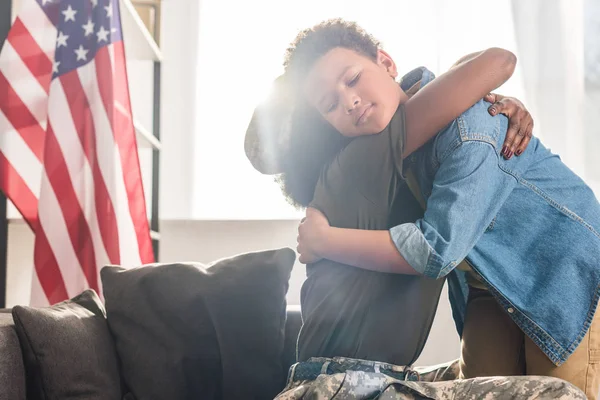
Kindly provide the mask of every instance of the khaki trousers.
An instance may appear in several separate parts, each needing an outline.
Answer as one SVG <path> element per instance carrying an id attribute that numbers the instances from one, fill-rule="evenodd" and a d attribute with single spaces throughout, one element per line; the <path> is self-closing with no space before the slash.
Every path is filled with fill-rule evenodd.
<path id="1" fill-rule="evenodd" d="M 536 375 L 555 377 L 569 382 L 583 390 L 589 399 L 599 399 L 600 383 L 600 312 L 596 313 L 590 328 L 577 349 L 561 366 L 554 365 L 532 340 L 524 334 L 488 292 L 471 289 L 475 294 L 470 296 L 467 307 L 462 341 L 461 378 L 469 378 L 489 376 Z"/>

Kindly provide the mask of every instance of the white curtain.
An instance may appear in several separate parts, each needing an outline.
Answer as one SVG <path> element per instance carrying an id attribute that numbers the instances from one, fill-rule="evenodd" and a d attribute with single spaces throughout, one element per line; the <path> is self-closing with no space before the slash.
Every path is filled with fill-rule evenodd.
<path id="1" fill-rule="evenodd" d="M 596 0 L 585 0 L 584 5 L 584 20 L 585 84 L 585 102 L 586 158 L 586 176 L 596 189 L 596 194 L 600 199 L 600 158 L 597 153 L 600 148 L 600 1 Z"/>
<path id="2" fill-rule="evenodd" d="M 597 190 L 600 176 L 600 162 L 597 156 L 600 132 L 598 116 L 600 112 L 597 71 L 600 51 L 596 47 L 600 42 L 592 37 L 592 31 L 598 32 L 598 13 L 600 6 L 598 0 L 513 0 L 512 4 L 517 46 L 518 61 L 522 72 L 527 106 L 532 112 L 536 123 L 534 133 L 541 138 L 546 146 L 559 155 L 566 164 Z M 595 79 L 596 87 L 592 84 Z"/>

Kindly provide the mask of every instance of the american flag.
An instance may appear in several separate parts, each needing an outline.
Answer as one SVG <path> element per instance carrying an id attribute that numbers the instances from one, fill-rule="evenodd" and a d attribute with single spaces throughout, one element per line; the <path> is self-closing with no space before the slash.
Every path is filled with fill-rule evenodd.
<path id="1" fill-rule="evenodd" d="M 86 288 L 92 288 L 101 294 L 100 269 L 108 263 L 135 266 L 153 261 L 153 255 L 132 118 L 118 0 L 23 0 L 21 9 L 0 52 L 0 188 L 15 205 L 35 234 L 34 255 L 34 271 L 31 305 L 48 305 L 73 297 Z"/>

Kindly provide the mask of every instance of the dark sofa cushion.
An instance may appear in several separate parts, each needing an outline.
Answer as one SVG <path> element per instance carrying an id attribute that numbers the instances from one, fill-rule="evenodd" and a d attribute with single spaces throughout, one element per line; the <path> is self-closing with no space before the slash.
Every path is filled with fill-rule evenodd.
<path id="1" fill-rule="evenodd" d="M 117 400 L 121 398 L 121 385 L 116 352 L 106 320 L 104 308 L 97 294 L 92 290 L 87 290 L 67 301 L 45 308 L 15 306 L 12 310 L 16 331 L 21 345 L 26 374 L 28 399 L 60 399 Z"/>
<path id="2" fill-rule="evenodd" d="M 121 360 L 123 377 L 128 388 L 138 399 L 261 399 L 273 398 L 282 387 L 285 379 L 282 363 L 286 314 L 286 295 L 295 253 L 288 248 L 243 254 L 222 260 L 207 266 L 195 263 L 154 264 L 132 269 L 110 266 L 101 270 L 109 326 L 114 336 L 118 354 Z"/>

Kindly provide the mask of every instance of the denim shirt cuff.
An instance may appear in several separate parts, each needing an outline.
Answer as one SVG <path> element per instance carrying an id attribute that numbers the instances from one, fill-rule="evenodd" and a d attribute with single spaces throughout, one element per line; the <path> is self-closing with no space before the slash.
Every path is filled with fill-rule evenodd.
<path id="1" fill-rule="evenodd" d="M 423 275 L 436 279 L 443 275 L 444 268 L 444 264 L 442 259 L 429 244 L 424 236 L 414 223 L 407 223 L 390 228 L 390 234 L 393 242 L 400 253 L 410 266 Z"/>

